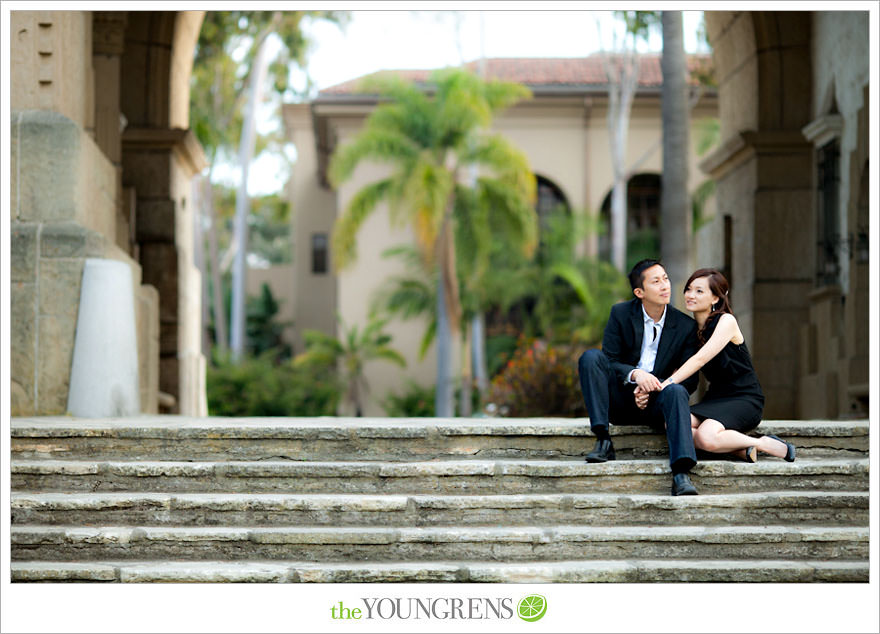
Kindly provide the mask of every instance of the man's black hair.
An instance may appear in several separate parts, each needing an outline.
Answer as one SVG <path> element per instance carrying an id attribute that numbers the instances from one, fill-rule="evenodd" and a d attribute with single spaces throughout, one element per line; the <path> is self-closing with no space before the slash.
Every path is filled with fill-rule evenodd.
<path id="1" fill-rule="evenodd" d="M 643 275 L 644 271 L 656 265 L 662 265 L 661 261 L 654 259 L 644 259 L 636 263 L 628 275 L 629 281 L 633 290 L 639 288 L 643 288 Z"/>

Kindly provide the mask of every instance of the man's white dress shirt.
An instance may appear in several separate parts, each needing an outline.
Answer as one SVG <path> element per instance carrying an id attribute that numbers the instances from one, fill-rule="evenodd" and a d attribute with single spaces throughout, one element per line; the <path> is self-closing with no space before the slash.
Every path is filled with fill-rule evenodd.
<path id="1" fill-rule="evenodd" d="M 661 317 L 656 323 L 647 313 L 642 305 L 642 309 L 644 324 L 644 331 L 641 348 L 640 359 L 636 367 L 628 376 L 628 383 L 635 383 L 632 379 L 632 375 L 636 368 L 652 374 L 654 367 L 660 338 L 665 321 L 667 311 L 665 306 Z"/>

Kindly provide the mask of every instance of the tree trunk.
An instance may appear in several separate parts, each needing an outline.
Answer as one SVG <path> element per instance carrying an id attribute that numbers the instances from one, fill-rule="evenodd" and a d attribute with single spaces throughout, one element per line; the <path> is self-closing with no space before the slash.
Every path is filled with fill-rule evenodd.
<path id="1" fill-rule="evenodd" d="M 470 349 L 471 345 L 471 333 L 466 324 L 463 322 L 461 330 L 462 352 L 462 368 L 461 387 L 459 409 L 459 415 L 463 417 L 470 417 L 472 414 L 472 373 Z"/>
<path id="2" fill-rule="evenodd" d="M 210 175 L 213 171 L 213 159 L 212 166 L 208 176 L 203 185 L 203 195 L 202 199 L 205 206 L 210 223 L 208 234 L 211 277 L 213 289 L 213 301 L 215 336 L 215 344 L 224 352 L 227 348 L 227 327 L 226 314 L 217 245 L 217 218 L 213 200 L 213 188 Z"/>
<path id="3" fill-rule="evenodd" d="M 444 267 L 440 264 L 437 275 L 437 290 L 436 315 L 437 323 L 436 340 L 437 370 L 435 404 L 435 416 L 440 417 L 450 417 L 454 415 L 453 406 L 453 389 L 451 377 L 451 356 L 452 336 L 446 306 L 444 271 Z"/>
<path id="4" fill-rule="evenodd" d="M 191 181 L 191 197 L 193 213 L 193 237 L 195 265 L 200 274 L 200 342 L 201 352 L 210 358 L 211 342 L 209 331 L 209 315 L 208 274 L 205 253 L 203 227 L 203 212 L 204 206 L 203 202 L 205 177 L 198 176 Z"/>
<path id="5" fill-rule="evenodd" d="M 480 395 L 479 403 L 481 407 L 485 404 L 488 396 L 488 376 L 486 356 L 485 317 L 484 312 L 477 312 L 472 319 L 471 332 L 472 330 L 472 342 L 473 368 L 476 385 Z"/>
<path id="6" fill-rule="evenodd" d="M 245 342 L 245 298 L 247 235 L 247 218 L 249 214 L 249 198 L 247 190 L 249 165 L 254 153 L 256 137 L 256 112 L 261 99 L 268 65 L 267 52 L 267 39 L 264 38 L 259 47 L 252 66 L 249 103 L 245 114 L 239 151 L 239 163 L 241 167 L 241 178 L 236 199 L 236 210 L 234 232 L 237 247 L 233 272 L 230 348 L 234 359 L 239 360 L 243 354 Z"/>
<path id="7" fill-rule="evenodd" d="M 683 286 L 691 270 L 690 253 L 692 226 L 692 215 L 687 187 L 688 176 L 689 118 L 686 58 L 683 45 L 682 13 L 678 11 L 662 11 L 663 47 L 661 62 L 662 76 L 663 172 L 661 198 L 661 249 L 663 262 L 672 284 L 673 300 L 680 308 L 683 304 Z"/>
<path id="8" fill-rule="evenodd" d="M 627 215 L 626 147 L 629 121 L 633 97 L 638 85 L 639 59 L 633 39 L 630 49 L 626 48 L 612 59 L 606 54 L 602 54 L 606 76 L 608 80 L 609 104 L 607 115 L 614 182 L 611 200 L 611 224 L 610 231 L 612 263 L 620 271 L 625 274 L 627 238 L 626 233 Z"/>

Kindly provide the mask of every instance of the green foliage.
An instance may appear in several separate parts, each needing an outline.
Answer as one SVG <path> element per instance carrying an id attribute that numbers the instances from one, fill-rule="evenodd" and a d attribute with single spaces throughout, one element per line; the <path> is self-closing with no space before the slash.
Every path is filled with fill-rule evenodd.
<path id="1" fill-rule="evenodd" d="M 625 10 L 623 11 L 613 11 L 614 15 L 625 23 L 627 32 L 632 35 L 647 40 L 652 31 L 660 27 L 661 23 L 661 11 L 647 11 Z"/>
<path id="2" fill-rule="evenodd" d="M 246 311 L 246 324 L 247 342 L 249 353 L 258 357 L 268 353 L 278 359 L 288 359 L 291 354 L 291 346 L 283 341 L 282 336 L 284 329 L 290 323 L 276 321 L 276 317 L 279 311 L 279 303 L 274 297 L 268 284 L 263 283 L 259 297 L 248 297 Z"/>
<path id="3" fill-rule="evenodd" d="M 393 75 L 378 74 L 365 80 L 361 89 L 387 98 L 373 110 L 357 137 L 334 152 L 329 169 L 330 181 L 337 186 L 349 179 L 360 162 L 370 160 L 391 165 L 394 171 L 387 179 L 368 184 L 355 195 L 334 228 L 332 240 L 337 267 L 348 265 L 356 259 L 356 233 L 381 200 L 389 202 L 395 224 L 412 224 L 418 244 L 427 261 L 434 261 L 436 244 L 450 203 L 456 212 L 455 223 L 468 222 L 462 214 L 508 213 L 510 206 L 490 207 L 490 201 L 504 197 L 519 204 L 516 210 L 526 240 L 522 247 L 528 251 L 536 234 L 534 214 L 523 216 L 519 209 L 529 207 L 534 196 L 535 184 L 524 155 L 500 137 L 484 133 L 494 114 L 530 94 L 525 87 L 507 82 L 483 81 L 471 73 L 456 68 L 433 73 L 430 93 Z M 482 178 L 477 187 L 478 195 L 469 196 L 470 205 L 459 204 L 458 197 L 469 197 L 462 186 L 456 185 L 456 174 L 471 164 L 489 168 L 493 177 Z"/>
<path id="4" fill-rule="evenodd" d="M 517 336 L 506 334 L 499 334 L 487 337 L 486 346 L 487 370 L 489 377 L 493 377 L 504 368 L 515 352 L 517 348 L 518 340 Z"/>
<path id="5" fill-rule="evenodd" d="M 385 360 L 405 368 L 406 362 L 402 355 L 390 346 L 392 336 L 382 331 L 389 319 L 382 319 L 372 313 L 362 331 L 357 325 L 347 327 L 340 317 L 337 317 L 344 336 L 340 339 L 317 330 L 305 330 L 303 334 L 306 350 L 294 358 L 293 365 L 298 368 L 324 368 L 341 374 L 340 379 L 347 386 L 346 401 L 354 408 L 356 415 L 361 416 L 363 406 L 362 398 L 370 389 L 364 373 L 364 363 L 373 360 Z"/>
<path id="6" fill-rule="evenodd" d="M 233 153 L 241 135 L 242 121 L 242 110 L 252 62 L 261 42 L 271 35 L 278 38 L 281 44 L 277 57 L 270 62 L 269 75 L 276 95 L 294 96 L 287 80 L 292 67 L 304 68 L 308 42 L 302 30 L 302 20 L 324 20 L 343 25 L 348 19 L 348 12 L 328 11 L 207 11 L 201 27 L 191 79 L 191 124 L 198 138 L 212 159 L 220 152 Z"/>
<path id="7" fill-rule="evenodd" d="M 403 393 L 399 395 L 390 393 L 382 403 L 387 415 L 391 417 L 435 417 L 435 400 L 436 386 L 421 386 L 413 381 L 408 381 Z M 478 410 L 479 395 L 473 390 L 472 395 L 472 411 Z M 461 388 L 455 390 L 454 399 L 456 403 L 460 402 Z"/>
<path id="8" fill-rule="evenodd" d="M 341 395 L 341 387 L 332 372 L 313 368 L 296 368 L 288 363 L 278 365 L 273 354 L 269 353 L 258 357 L 247 357 L 234 364 L 228 358 L 216 357 L 213 364 L 207 368 L 207 392 L 209 415 L 216 416 L 321 416 L 334 415 Z"/>
<path id="9" fill-rule="evenodd" d="M 388 416 L 393 417 L 433 417 L 435 413 L 435 386 L 423 387 L 412 381 L 408 381 L 404 393 L 400 395 L 389 394 L 382 404 Z"/>
<path id="10" fill-rule="evenodd" d="M 577 373 L 577 355 L 582 349 L 548 345 L 540 341 L 522 338 L 516 351 L 500 373 L 492 379 L 489 400 L 494 409 L 503 416 L 516 417 L 532 417 L 545 416 L 576 417 L 585 416 L 585 409 L 581 395 Z"/>

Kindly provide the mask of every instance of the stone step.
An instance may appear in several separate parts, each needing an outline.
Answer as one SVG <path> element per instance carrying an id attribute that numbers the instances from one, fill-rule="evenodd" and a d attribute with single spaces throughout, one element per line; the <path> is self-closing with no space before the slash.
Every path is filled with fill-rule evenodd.
<path id="1" fill-rule="evenodd" d="M 470 562 L 433 562 L 322 563 L 282 561 L 101 561 L 72 563 L 60 561 L 11 561 L 11 581 L 17 582 L 228 583 L 378 583 L 393 582 L 416 583 L 434 582 L 507 583 L 583 583 L 606 582 L 632 583 L 705 582 L 753 582 L 774 583 L 843 582 L 869 582 L 869 566 L 867 562 L 836 561 L 744 560 L 610 560 L 502 563 Z"/>
<path id="2" fill-rule="evenodd" d="M 779 525 L 803 525 L 868 526 L 869 493 L 781 492 L 678 497 L 647 495 L 581 494 L 479 495 L 462 496 L 416 495 L 240 494 L 96 493 L 13 493 L 11 497 L 12 524 L 74 525 L 273 526 L 441 526 L 450 525 L 519 526 L 560 524 L 598 526 L 648 525 L 652 526 Z"/>
<path id="3" fill-rule="evenodd" d="M 508 527 L 287 527 L 277 528 L 211 527 L 35 526 L 15 525 L 11 527 L 11 559 L 19 561 L 70 561 L 183 559 L 239 561 L 257 559 L 327 562 L 454 561 L 466 560 L 514 562 L 589 559 L 702 559 L 706 560 L 759 559 L 867 561 L 869 542 L 869 527 L 720 526 L 628 527 L 542 526 Z"/>
<path id="4" fill-rule="evenodd" d="M 24 459 L 185 460 L 406 460 L 442 457 L 499 458 L 551 458 L 584 456 L 594 445 L 588 419 L 488 419 L 427 418 L 411 419 L 322 418 L 197 418 L 173 416 L 144 416 L 120 419 L 72 419 L 68 417 L 13 418 L 11 425 L 11 446 L 13 457 Z M 850 455 L 863 458 L 868 452 L 868 421 L 764 421 L 755 434 L 776 434 L 796 443 L 800 456 Z M 612 426 L 611 431 L 619 457 L 628 458 L 659 456 L 667 454 L 665 437 L 642 426 Z"/>
<path id="5" fill-rule="evenodd" d="M 12 460 L 11 485 L 13 491 L 111 492 L 115 491 L 261 493 L 460 494 L 583 493 L 668 493 L 670 485 L 669 463 L 664 459 L 618 460 L 601 464 L 589 464 L 579 458 L 548 460 L 482 460 L 472 459 L 405 462 L 393 461 L 306 462 L 277 460 L 248 462 L 116 461 Z M 757 464 L 726 460 L 701 461 L 693 470 L 693 478 L 701 493 L 731 493 L 784 490 L 829 491 L 868 491 L 868 459 L 799 458 L 792 464 L 778 458 L 762 456 Z"/>

